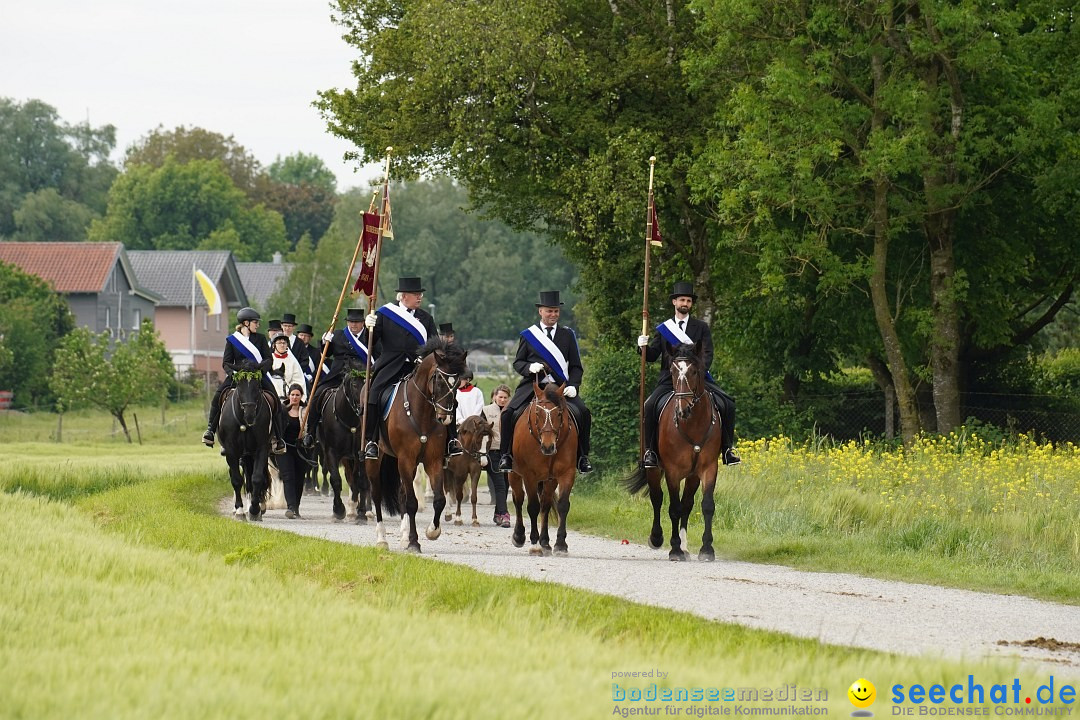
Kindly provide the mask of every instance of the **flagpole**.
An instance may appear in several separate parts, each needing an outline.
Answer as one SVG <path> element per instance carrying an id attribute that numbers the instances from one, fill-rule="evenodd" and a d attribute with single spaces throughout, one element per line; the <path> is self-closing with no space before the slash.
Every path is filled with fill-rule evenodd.
<path id="1" fill-rule="evenodd" d="M 653 236 L 653 191 L 654 169 L 656 157 L 652 155 L 649 159 L 650 164 L 645 242 L 642 323 L 641 335 L 648 335 L 649 312 L 648 314 L 651 243 Z M 640 354 L 639 401 L 639 459 L 643 457 L 645 448 L 644 419 L 646 360 L 647 348 L 639 348 Z"/>
<path id="2" fill-rule="evenodd" d="M 323 337 L 328 333 L 332 333 L 337 324 L 341 307 L 352 280 L 352 273 L 363 244 L 363 222 L 361 232 L 351 260 L 339 298 L 329 328 Z M 321 356 L 313 378 L 312 385 L 308 395 L 309 401 L 314 395 L 318 384 L 329 347 L 329 343 L 324 341 Z M 307 422 L 312 403 L 309 402 L 303 414 L 301 422 L 301 438 L 306 430 Z M 390 155 L 392 147 L 388 147 L 386 161 L 386 177 L 388 182 Z M 378 258 L 376 255 L 376 282 L 377 280 Z M 370 360 L 370 349 L 368 355 Z"/>
<path id="3" fill-rule="evenodd" d="M 191 283 L 191 307 L 190 330 L 190 348 L 192 359 L 192 369 L 197 371 L 196 364 L 195 335 L 195 292 L 196 278 L 195 274 L 196 268 L 194 260 L 192 264 Z"/>
<path id="4" fill-rule="evenodd" d="M 386 148 L 387 153 L 384 172 L 383 195 L 383 202 L 380 226 L 379 240 L 375 245 L 375 256 L 373 268 L 372 293 L 368 300 L 368 313 L 372 314 L 377 303 L 378 285 L 382 243 L 389 226 L 390 219 L 387 205 L 391 147 Z M 365 367 L 365 382 L 362 393 L 365 409 L 361 421 L 361 443 L 367 438 L 367 429 L 368 414 L 366 410 L 370 385 L 372 356 L 375 348 L 375 343 L 372 338 L 373 333 L 369 330 L 366 337 L 368 349 Z"/>

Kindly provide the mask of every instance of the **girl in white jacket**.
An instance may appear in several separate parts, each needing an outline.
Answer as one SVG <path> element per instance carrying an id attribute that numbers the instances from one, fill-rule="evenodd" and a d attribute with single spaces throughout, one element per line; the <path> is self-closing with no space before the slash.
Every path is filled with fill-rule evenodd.
<path id="1" fill-rule="evenodd" d="M 299 385 L 303 392 L 302 402 L 306 402 L 307 396 L 306 381 L 299 363 L 289 348 L 289 338 L 283 334 L 273 338 L 272 345 L 273 351 L 272 355 L 273 363 L 270 373 L 270 378 L 276 388 L 279 397 L 284 404 L 287 397 L 287 389 L 294 385 Z"/>

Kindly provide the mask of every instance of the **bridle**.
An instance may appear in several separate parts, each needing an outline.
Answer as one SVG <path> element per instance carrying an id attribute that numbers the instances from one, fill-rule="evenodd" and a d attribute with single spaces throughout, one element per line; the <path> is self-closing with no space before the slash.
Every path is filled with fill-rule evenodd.
<path id="1" fill-rule="evenodd" d="M 534 396 L 530 406 L 528 427 L 530 434 L 540 446 L 543 454 L 557 455 L 560 436 L 565 425 L 565 403 L 555 403 L 544 397 Z M 554 442 L 550 453 L 544 451 L 542 437 L 545 432 L 554 433 Z M 540 411 L 544 413 L 540 421 Z M 554 407 L 546 407 L 545 404 L 550 404 Z M 557 410 L 557 423 L 554 418 Z"/>
<path id="2" fill-rule="evenodd" d="M 702 448 L 706 443 L 717 423 L 718 414 L 713 404 L 711 394 L 707 392 L 700 367 L 685 357 L 675 357 L 672 362 L 673 399 L 676 404 L 673 418 L 676 429 L 680 435 L 694 450 L 692 469 L 695 468 Z M 688 436 L 684 428 L 680 423 L 680 419 L 686 420 L 690 417 L 695 407 L 702 397 L 708 397 L 710 422 L 706 428 L 704 436 L 700 441 L 695 441 Z M 697 367 L 700 381 L 700 389 L 696 390 L 690 386 L 688 374 L 691 367 Z"/>
<path id="3" fill-rule="evenodd" d="M 429 433 L 422 430 L 419 426 L 412 410 L 412 404 L 409 398 L 409 386 L 415 389 L 430 405 L 434 414 L 434 420 L 436 424 L 449 424 L 439 422 L 439 415 L 452 417 L 456 410 L 456 374 L 443 371 L 438 365 L 434 357 L 432 357 L 433 368 L 426 381 L 424 388 L 417 384 L 417 374 L 423 367 L 423 362 L 403 381 L 406 385 L 403 401 L 403 407 L 406 415 L 411 425 L 420 438 L 421 443 L 426 443 Z M 441 379 L 444 391 L 437 395 L 435 388 L 436 378 Z"/>

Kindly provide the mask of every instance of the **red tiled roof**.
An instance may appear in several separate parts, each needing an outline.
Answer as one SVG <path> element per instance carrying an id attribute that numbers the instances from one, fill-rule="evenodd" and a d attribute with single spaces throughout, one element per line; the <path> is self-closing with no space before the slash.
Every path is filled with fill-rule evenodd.
<path id="1" fill-rule="evenodd" d="M 96 293 L 102 291 L 109 276 L 118 259 L 121 244 L 116 242 L 100 243 L 54 242 L 29 243 L 17 242 L 0 242 L 0 261 L 15 265 L 25 272 L 38 276 L 50 283 L 61 293 Z"/>

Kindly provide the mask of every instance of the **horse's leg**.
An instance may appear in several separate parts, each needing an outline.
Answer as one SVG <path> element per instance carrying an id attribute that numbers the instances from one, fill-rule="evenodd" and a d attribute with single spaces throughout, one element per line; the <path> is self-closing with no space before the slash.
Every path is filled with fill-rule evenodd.
<path id="1" fill-rule="evenodd" d="M 333 522 L 342 522 L 346 516 L 346 509 L 344 504 L 341 499 L 341 490 L 342 486 L 339 470 L 339 464 L 342 460 L 337 456 L 336 451 L 328 448 L 326 452 L 326 456 L 324 466 L 328 471 L 330 484 L 332 490 L 333 498 L 332 504 Z"/>
<path id="2" fill-rule="evenodd" d="M 669 513 L 671 525 L 671 549 L 669 553 L 669 559 L 675 561 L 682 561 L 688 559 L 682 548 L 682 537 L 679 531 L 681 504 L 679 489 L 680 489 L 680 481 L 673 478 L 673 473 L 666 467 L 664 473 L 667 478 Z"/>
<path id="3" fill-rule="evenodd" d="M 432 505 L 433 511 L 431 524 L 426 531 L 426 535 L 429 540 L 436 540 L 441 534 L 440 522 L 442 513 L 447 503 L 443 485 L 443 453 L 446 446 L 445 440 L 439 440 L 439 435 L 435 435 L 435 439 L 429 439 L 425 449 L 425 469 L 428 474 L 431 487 L 434 497 Z"/>
<path id="4" fill-rule="evenodd" d="M 538 518 L 541 508 L 541 503 L 539 495 L 538 482 L 530 478 L 526 482 L 526 490 L 528 498 L 528 511 L 530 516 L 531 524 L 530 543 L 531 541 L 530 555 L 543 555 L 543 550 L 539 544 L 540 536 L 537 523 Z"/>
<path id="5" fill-rule="evenodd" d="M 564 477 L 560 482 L 558 488 L 558 496 L 556 504 L 558 515 L 559 523 L 554 550 L 555 556 L 565 556 L 569 553 L 566 541 L 566 528 L 567 518 L 570 507 L 570 496 L 574 480 L 574 476 L 571 472 L 568 479 Z"/>
<path id="6" fill-rule="evenodd" d="M 554 491 L 556 484 L 554 479 L 549 478 L 542 483 L 540 487 L 540 546 L 545 556 L 549 556 L 552 552 L 550 543 L 549 530 L 549 518 L 553 505 L 554 495 Z"/>
<path id="7" fill-rule="evenodd" d="M 360 494 L 360 481 L 358 476 L 361 471 L 361 462 L 355 455 L 350 455 L 343 459 L 343 465 L 345 472 L 345 476 L 350 489 L 350 502 L 348 506 L 348 512 L 346 516 L 353 515 L 355 524 L 362 525 L 367 524 L 367 517 L 360 505 L 359 492 Z"/>
<path id="8" fill-rule="evenodd" d="M 653 524 L 649 539 L 650 548 L 659 549 L 662 545 L 664 540 L 661 522 L 661 513 L 664 496 L 662 481 L 662 474 L 660 468 L 647 468 L 646 471 L 649 488 L 649 495 L 653 510 Z"/>
<path id="9" fill-rule="evenodd" d="M 416 474 L 417 463 L 408 459 L 399 456 L 397 462 L 402 485 L 405 495 L 405 510 L 407 518 L 408 528 L 406 542 L 405 519 L 403 516 L 402 543 L 408 552 L 421 553 L 416 524 L 416 515 L 418 508 L 418 501 L 412 481 Z M 435 518 L 436 522 L 442 509 L 440 506 L 436 511 Z"/>
<path id="10" fill-rule="evenodd" d="M 364 465 L 365 472 L 368 478 L 369 486 L 376 523 L 376 549 L 389 550 L 382 513 L 382 496 L 381 459 L 376 460 L 365 460 Z"/>
<path id="11" fill-rule="evenodd" d="M 448 467 L 444 474 L 444 483 L 450 491 L 451 499 L 453 499 L 456 493 L 456 488 L 457 482 L 456 473 Z M 454 515 L 453 510 L 448 508 L 443 519 L 448 522 L 454 519 Z M 458 510 L 458 515 L 460 515 L 460 504 Z M 461 524 L 459 522 L 455 524 Z"/>
<path id="12" fill-rule="evenodd" d="M 261 521 L 265 508 L 265 504 L 268 487 L 267 469 L 268 457 L 268 447 L 265 451 L 260 452 L 254 457 L 248 457 L 244 459 L 245 470 L 250 478 L 251 502 L 249 509 L 250 520 Z"/>
<path id="13" fill-rule="evenodd" d="M 709 464 L 702 482 L 702 501 L 701 505 L 703 514 L 704 527 L 702 539 L 702 546 L 698 556 L 698 560 L 713 561 L 715 557 L 713 546 L 713 531 L 712 527 L 715 507 L 714 500 L 715 483 L 718 469 L 716 462 Z"/>
<path id="14" fill-rule="evenodd" d="M 228 454 L 227 459 L 231 483 L 234 490 L 234 515 L 239 519 L 246 519 L 242 494 L 244 486 L 244 480 L 239 463 L 239 457 Z"/>
<path id="15" fill-rule="evenodd" d="M 478 482 L 480 474 L 480 470 L 478 469 L 471 473 L 471 494 L 472 516 L 471 523 L 473 527 L 478 527 L 480 524 L 477 515 L 477 498 Z"/>
<path id="16" fill-rule="evenodd" d="M 700 477 L 696 474 L 687 477 L 683 485 L 683 491 L 680 512 L 680 525 L 679 530 L 681 542 L 684 554 L 689 558 L 688 549 L 688 538 L 687 531 L 689 518 L 692 513 L 695 502 L 695 498 L 700 481 Z"/>
<path id="17" fill-rule="evenodd" d="M 515 472 L 511 471 L 507 473 L 507 480 L 509 484 L 516 513 L 516 521 L 514 530 L 511 537 L 513 545 L 519 548 L 524 545 L 525 537 L 525 532 L 523 520 L 522 507 L 524 499 L 524 490 L 522 477 Z"/>

